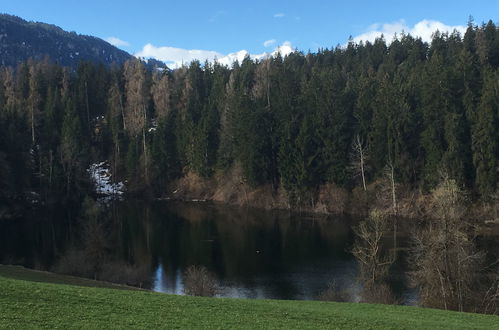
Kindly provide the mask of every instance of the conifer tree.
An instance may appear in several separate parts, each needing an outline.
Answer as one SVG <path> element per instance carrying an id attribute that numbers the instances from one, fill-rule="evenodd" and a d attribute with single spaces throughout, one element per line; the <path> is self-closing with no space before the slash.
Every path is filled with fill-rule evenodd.
<path id="1" fill-rule="evenodd" d="M 70 192 L 72 184 L 73 184 L 77 174 L 82 164 L 80 164 L 82 155 L 82 131 L 80 119 L 75 110 L 75 106 L 72 101 L 68 100 L 66 104 L 64 119 L 62 124 L 61 141 L 61 163 L 62 163 L 66 178 L 66 192 L 68 196 Z"/>
<path id="2" fill-rule="evenodd" d="M 477 111 L 477 118 L 473 130 L 472 142 L 473 152 L 473 161 L 476 171 L 476 185 L 482 196 L 487 197 L 493 192 L 496 187 L 498 179 L 497 174 L 499 163 L 498 161 L 499 157 L 498 151 L 499 145 L 498 125 L 499 103 L 499 75 L 495 72 L 485 72 L 485 79 L 483 87 L 482 94 Z"/>

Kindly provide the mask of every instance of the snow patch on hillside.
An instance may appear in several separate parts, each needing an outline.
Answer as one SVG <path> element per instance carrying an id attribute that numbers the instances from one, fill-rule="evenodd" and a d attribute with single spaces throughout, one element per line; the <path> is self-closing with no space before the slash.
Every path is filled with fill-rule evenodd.
<path id="1" fill-rule="evenodd" d="M 123 194 L 125 190 L 125 186 L 123 182 L 111 182 L 112 175 L 108 163 L 104 161 L 99 163 L 92 164 L 87 170 L 94 184 L 95 188 L 95 192 L 100 195 L 111 196 L 115 198 L 119 198 Z"/>

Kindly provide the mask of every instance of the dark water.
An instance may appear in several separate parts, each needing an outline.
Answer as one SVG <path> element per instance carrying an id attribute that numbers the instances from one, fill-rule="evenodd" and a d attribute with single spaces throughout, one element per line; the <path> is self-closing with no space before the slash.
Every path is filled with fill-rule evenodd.
<path id="1" fill-rule="evenodd" d="M 0 222 L 0 263 L 19 264 L 38 269 L 55 271 L 141 286 L 162 292 L 183 294 L 183 273 L 189 265 L 204 265 L 216 275 L 221 285 L 220 296 L 256 298 L 313 299 L 333 280 L 340 288 L 348 289 L 354 299 L 359 286 L 356 281 L 358 269 L 357 264 L 350 252 L 354 237 L 351 227 L 355 220 L 341 217 L 316 218 L 282 212 L 259 211 L 237 208 L 224 207 L 201 203 L 153 202 L 128 201 L 118 203 L 86 215 L 73 215 L 71 211 L 59 211 L 51 214 L 41 214 L 30 220 Z M 401 278 L 398 288 L 404 296 L 408 294 Z"/>

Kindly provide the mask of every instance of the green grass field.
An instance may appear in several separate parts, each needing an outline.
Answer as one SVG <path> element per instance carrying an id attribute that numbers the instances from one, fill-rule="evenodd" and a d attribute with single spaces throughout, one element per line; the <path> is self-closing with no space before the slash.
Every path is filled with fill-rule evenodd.
<path id="1" fill-rule="evenodd" d="M 246 328 L 283 328 L 287 329 L 330 328 L 391 328 L 395 329 L 410 328 L 433 329 L 437 328 L 464 329 L 478 328 L 485 329 L 499 329 L 499 317 L 401 306 L 319 302 L 313 301 L 295 301 L 204 298 L 170 295 L 138 290 L 120 290 L 109 288 L 110 284 L 73 278 L 47 273 L 30 271 L 21 268 L 0 266 L 0 328 L 113 328 L 212 328 L 223 329 Z"/>

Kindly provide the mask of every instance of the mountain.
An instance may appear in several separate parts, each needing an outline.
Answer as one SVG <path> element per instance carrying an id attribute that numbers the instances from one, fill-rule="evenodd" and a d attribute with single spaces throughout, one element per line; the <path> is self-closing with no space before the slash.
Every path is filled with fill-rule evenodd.
<path id="1" fill-rule="evenodd" d="M 130 54 L 113 46 L 104 40 L 92 36 L 82 35 L 72 32 L 68 32 L 55 25 L 37 22 L 29 22 L 18 17 L 6 14 L 0 14 L 0 65 L 9 66 L 14 66 L 30 58 L 37 59 L 41 59 L 48 55 L 55 62 L 61 65 L 66 66 L 76 67 L 80 61 L 89 61 L 106 64 L 118 63 L 122 63 L 131 58 Z"/>

